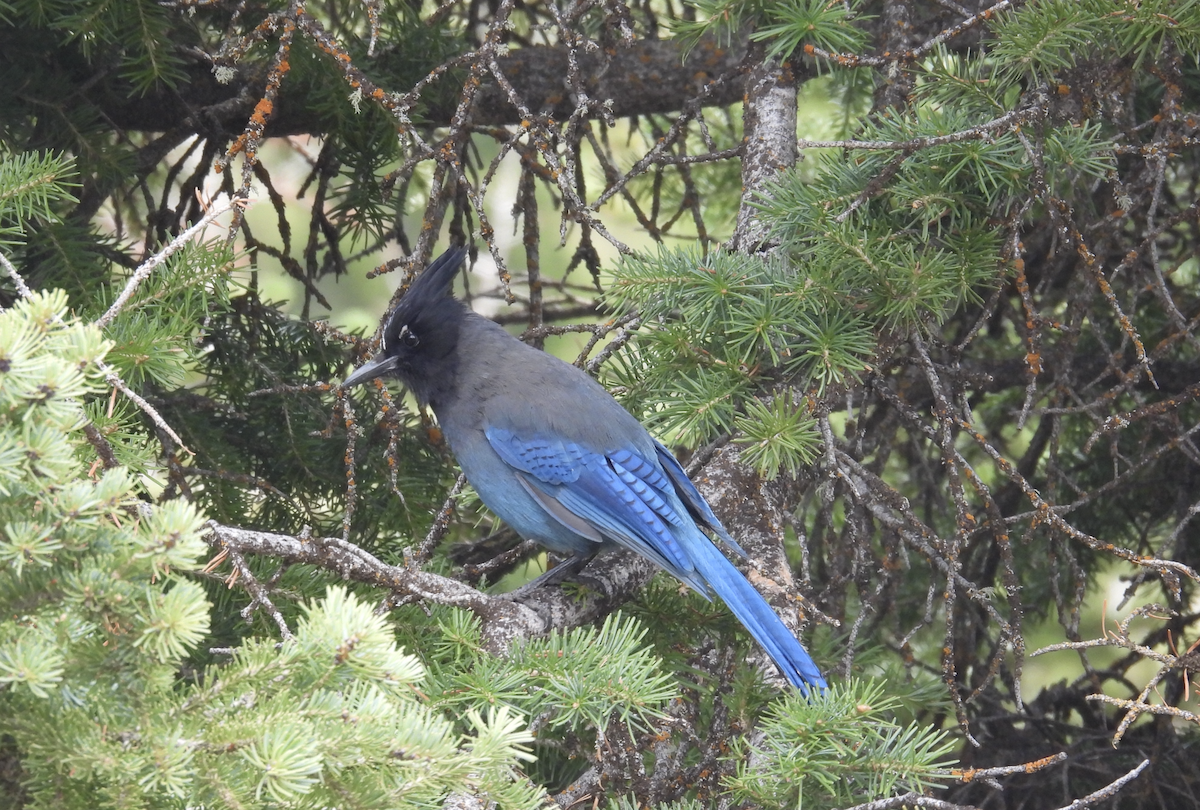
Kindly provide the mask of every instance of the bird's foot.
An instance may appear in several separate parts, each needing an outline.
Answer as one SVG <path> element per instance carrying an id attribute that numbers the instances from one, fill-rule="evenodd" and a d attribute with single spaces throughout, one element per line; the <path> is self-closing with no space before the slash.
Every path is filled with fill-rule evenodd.
<path id="1" fill-rule="evenodd" d="M 513 601 L 523 601 L 539 588 L 559 585 L 578 574 L 593 558 L 594 554 L 588 555 L 575 555 L 567 559 L 550 569 L 533 580 L 507 593 L 498 596 Z"/>

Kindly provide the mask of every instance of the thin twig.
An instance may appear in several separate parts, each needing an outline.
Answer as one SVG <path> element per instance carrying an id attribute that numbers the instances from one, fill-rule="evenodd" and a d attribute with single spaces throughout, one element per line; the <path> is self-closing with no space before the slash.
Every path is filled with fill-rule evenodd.
<path id="1" fill-rule="evenodd" d="M 834 148 L 852 150 L 903 151 L 913 152 L 935 146 L 984 138 L 993 131 L 1020 124 L 1028 117 L 1037 114 L 1035 110 L 1022 109 L 1012 111 L 977 126 L 944 135 L 920 137 L 904 141 L 854 140 L 819 141 L 802 139 L 797 141 L 797 149 L 820 148 Z"/>
<path id="2" fill-rule="evenodd" d="M 426 537 L 411 556 L 408 561 L 409 565 L 421 565 L 429 561 L 449 526 L 457 497 L 466 483 L 466 475 L 460 474 L 449 492 Z"/>
<path id="3" fill-rule="evenodd" d="M 30 298 L 33 294 L 28 286 L 15 267 L 4 254 L 0 251 L 0 261 L 4 266 L 7 273 L 14 282 L 18 292 L 22 298 Z"/>
<path id="4" fill-rule="evenodd" d="M 267 588 L 262 585 L 252 573 L 240 552 L 234 549 L 226 549 L 230 560 L 248 592 L 251 594 L 252 600 L 241 612 L 242 617 L 249 623 L 254 612 L 259 606 L 263 607 L 276 623 L 284 640 L 290 640 L 294 637 L 281 613 L 271 600 Z M 231 588 L 234 580 L 232 574 L 228 580 Z"/>
<path id="5" fill-rule="evenodd" d="M 119 314 L 143 282 L 172 255 L 178 251 L 198 233 L 203 230 L 217 218 L 236 207 L 244 207 L 248 201 L 244 198 L 231 198 L 210 207 L 203 218 L 176 237 L 167 245 L 139 266 L 117 298 L 105 313 L 94 322 L 97 327 L 104 328 Z"/>
<path id="6" fill-rule="evenodd" d="M 924 808 L 931 810 L 979 810 L 975 805 L 963 805 L 942 800 L 916 793 L 908 793 L 898 796 L 890 797 L 853 806 L 846 810 L 893 810 L 897 808 L 907 808 L 911 807 Z"/>
<path id="7" fill-rule="evenodd" d="M 952 774 L 965 783 L 1002 776 L 1027 774 L 1043 770 L 1048 767 L 1066 760 L 1068 755 L 1064 752 L 1059 753 L 1030 762 L 1017 765 L 977 769 L 953 770 Z"/>
<path id="8" fill-rule="evenodd" d="M 97 365 L 100 371 L 105 374 L 105 380 L 129 399 L 152 420 L 157 427 L 161 430 L 182 450 L 190 455 L 195 455 L 155 408 L 126 384 L 115 369 L 102 361 L 97 360 Z"/>
<path id="9" fill-rule="evenodd" d="M 1150 759 L 1144 759 L 1140 764 L 1121 777 L 1106 786 L 1059 809 L 1060 810 L 1082 810 L 1099 802 L 1109 799 L 1128 783 L 1137 777 L 1150 765 Z"/>

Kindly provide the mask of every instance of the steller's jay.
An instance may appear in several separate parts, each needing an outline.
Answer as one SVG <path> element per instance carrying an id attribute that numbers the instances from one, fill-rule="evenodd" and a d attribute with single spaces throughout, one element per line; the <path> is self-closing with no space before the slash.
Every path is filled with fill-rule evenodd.
<path id="1" fill-rule="evenodd" d="M 745 553 L 726 531 L 671 453 L 584 371 L 520 341 L 494 323 L 474 313 L 451 295 L 452 282 L 467 250 L 452 247 L 431 263 L 400 301 L 384 329 L 381 352 L 341 383 L 346 388 L 387 374 L 399 378 L 423 404 L 431 406 L 461 468 L 486 505 L 524 537 L 584 563 L 603 548 L 626 547 L 651 560 L 707 598 L 718 594 L 789 679 L 803 693 L 827 687 L 816 665 L 773 610 L 700 529 L 707 529 L 744 557 Z"/>

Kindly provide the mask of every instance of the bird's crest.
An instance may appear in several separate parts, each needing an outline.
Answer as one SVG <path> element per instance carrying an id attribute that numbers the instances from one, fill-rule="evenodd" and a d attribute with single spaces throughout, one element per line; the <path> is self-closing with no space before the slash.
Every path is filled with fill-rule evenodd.
<path id="1" fill-rule="evenodd" d="M 464 306 L 450 295 L 454 277 L 467 253 L 463 246 L 444 251 L 411 285 L 389 318 L 384 328 L 380 352 L 343 381 L 342 386 L 349 387 L 388 374 L 395 375 L 408 385 L 422 402 L 427 402 L 450 383 L 454 368 L 452 355 L 457 339 L 458 329 L 465 312 Z"/>
<path id="2" fill-rule="evenodd" d="M 451 295 L 453 280 L 467 252 L 465 247 L 455 247 L 447 250 L 437 257 L 411 285 L 389 318 L 382 337 L 382 353 L 386 355 L 400 351 L 400 342 L 404 341 L 409 348 L 414 348 L 431 337 L 431 333 L 442 331 L 459 315 L 462 307 Z"/>
<path id="3" fill-rule="evenodd" d="M 389 326 L 395 325 L 397 337 L 407 321 L 415 314 L 433 306 L 443 299 L 450 296 L 453 280 L 467 252 L 467 247 L 453 247 L 442 253 L 413 281 L 391 317 Z M 385 332 L 385 341 L 388 336 Z"/>

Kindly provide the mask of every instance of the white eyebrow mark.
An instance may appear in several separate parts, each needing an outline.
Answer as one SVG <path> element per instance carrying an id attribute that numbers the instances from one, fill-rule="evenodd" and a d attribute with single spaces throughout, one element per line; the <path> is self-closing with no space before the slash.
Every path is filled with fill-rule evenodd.
<path id="1" fill-rule="evenodd" d="M 381 337 L 381 350 L 386 352 L 387 348 L 387 342 L 386 329 Z M 403 324 L 398 334 L 398 338 L 401 338 L 410 331 L 408 325 Z"/>

